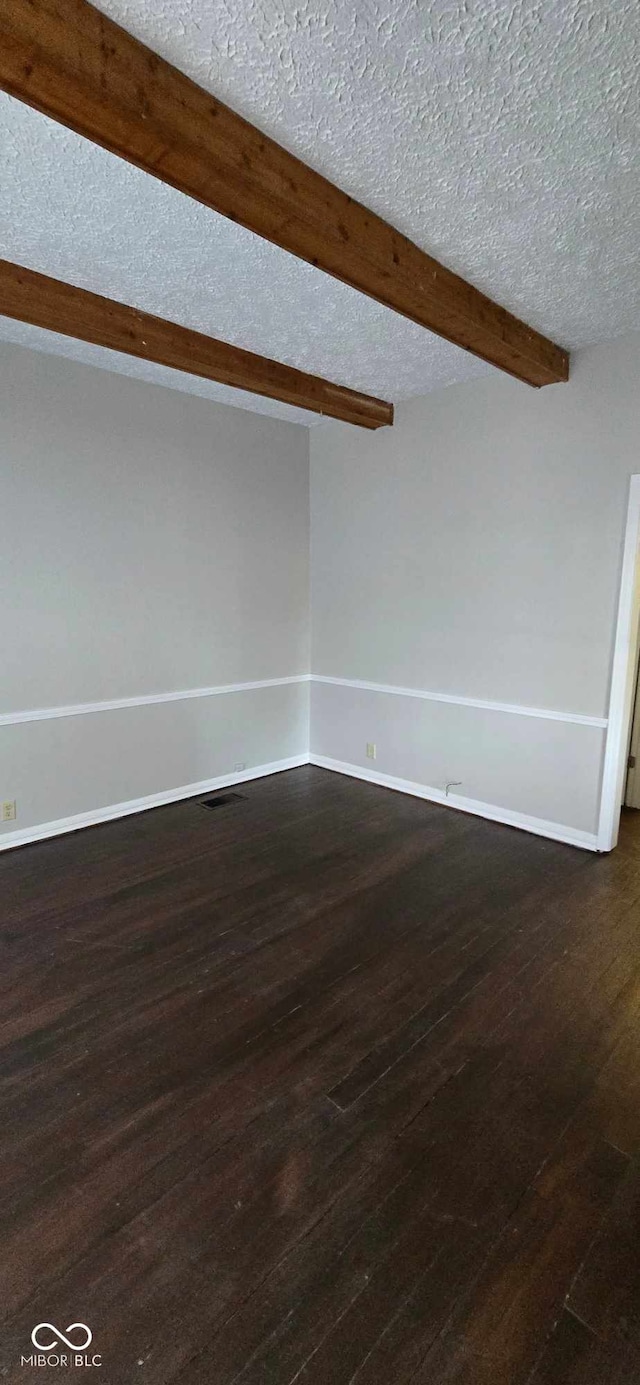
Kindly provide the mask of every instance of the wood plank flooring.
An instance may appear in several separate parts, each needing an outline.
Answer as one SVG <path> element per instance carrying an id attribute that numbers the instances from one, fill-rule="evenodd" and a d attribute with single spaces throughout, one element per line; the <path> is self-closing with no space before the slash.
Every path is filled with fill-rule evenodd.
<path id="1" fill-rule="evenodd" d="M 98 1380 L 116 1385 L 526 1385 L 638 1385 L 640 1370 L 640 814 L 625 813 L 619 850 L 602 858 L 314 768 L 307 767 L 242 786 L 242 798 L 208 813 L 194 799 L 0 857 L 0 1142 L 1 1146 L 0 1371 L 7 1381 L 79 1378 L 76 1367 L 28 1364 L 36 1324 L 88 1324 Z"/>

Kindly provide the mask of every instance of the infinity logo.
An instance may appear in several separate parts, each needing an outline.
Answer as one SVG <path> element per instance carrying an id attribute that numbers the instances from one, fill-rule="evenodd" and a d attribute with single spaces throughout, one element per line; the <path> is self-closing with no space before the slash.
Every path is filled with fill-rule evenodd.
<path id="1" fill-rule="evenodd" d="M 67 1346 L 71 1351 L 82 1351 L 90 1346 L 92 1339 L 92 1331 L 83 1323 L 72 1323 L 66 1329 L 66 1333 L 70 1333 L 79 1328 L 86 1335 L 86 1339 L 80 1343 L 75 1343 L 66 1335 L 50 1323 L 41 1322 L 33 1330 L 31 1336 L 32 1343 L 38 1350 L 48 1352 L 54 1349 L 56 1345 L 56 1339 Z M 38 1336 L 42 1329 L 49 1331 L 54 1334 L 54 1340 L 48 1343 L 42 1343 Z"/>

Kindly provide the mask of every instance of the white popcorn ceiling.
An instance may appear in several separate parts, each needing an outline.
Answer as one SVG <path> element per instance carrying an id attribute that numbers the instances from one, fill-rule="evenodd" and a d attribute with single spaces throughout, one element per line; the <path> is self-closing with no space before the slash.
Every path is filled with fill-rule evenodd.
<path id="1" fill-rule="evenodd" d="M 640 5 L 631 0 L 376 0 L 102 0 L 100 8 L 272 136 L 398 227 L 431 253 L 560 344 L 573 348 L 640 328 L 640 81 Z M 396 401 L 489 372 L 489 367 L 5 96 L 2 100 L 0 255 L 359 389 Z M 12 323 L 0 319 L 0 336 L 63 353 L 266 412 L 313 422 L 313 415 Z"/>
<path id="2" fill-rule="evenodd" d="M 396 314 L 270 244 L 0 92 L 2 210 L 0 214 L 0 256 L 335 381 L 393 400 L 486 372 L 490 368 Z M 217 399 L 308 424 L 321 420 L 316 415 L 144 362 L 0 318 L 0 338 L 51 350 L 59 345 L 66 356 Z"/>

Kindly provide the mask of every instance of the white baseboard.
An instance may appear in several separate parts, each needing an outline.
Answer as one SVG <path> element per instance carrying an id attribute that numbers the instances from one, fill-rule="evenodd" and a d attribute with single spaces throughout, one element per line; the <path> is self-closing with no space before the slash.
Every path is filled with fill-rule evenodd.
<path id="1" fill-rule="evenodd" d="M 300 755 L 250 768 L 238 773 L 232 773 L 108 806 L 9 833 L 0 837 L 0 851 L 15 848 L 44 839 L 97 825 L 104 822 L 163 806 L 187 798 L 298 767 L 309 763 L 309 755 L 305 753 Z"/>
<path id="2" fill-rule="evenodd" d="M 542 836 L 595 852 L 599 849 L 596 834 L 524 814 L 452 793 L 446 795 L 443 791 L 412 781 L 399 778 L 351 764 L 311 753 L 309 759 L 310 764 L 427 800 Z"/>
<path id="3" fill-rule="evenodd" d="M 0 852 L 169 804 L 184 799 L 302 766 L 308 763 L 491 820 L 588 850 L 598 851 L 597 835 L 454 794 L 445 795 L 441 790 L 319 755 L 304 754 L 206 780 L 8 833 L 0 837 Z"/>

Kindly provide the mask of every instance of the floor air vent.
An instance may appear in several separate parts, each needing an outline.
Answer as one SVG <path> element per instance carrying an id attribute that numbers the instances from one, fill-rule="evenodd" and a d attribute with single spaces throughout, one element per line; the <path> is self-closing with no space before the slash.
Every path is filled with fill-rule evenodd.
<path id="1" fill-rule="evenodd" d="M 210 810 L 231 804 L 237 801 L 243 800 L 247 796 L 236 793 L 221 793 L 216 796 L 200 802 L 200 806 Z"/>

